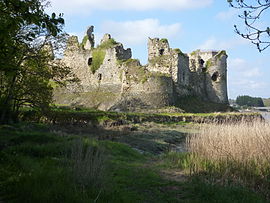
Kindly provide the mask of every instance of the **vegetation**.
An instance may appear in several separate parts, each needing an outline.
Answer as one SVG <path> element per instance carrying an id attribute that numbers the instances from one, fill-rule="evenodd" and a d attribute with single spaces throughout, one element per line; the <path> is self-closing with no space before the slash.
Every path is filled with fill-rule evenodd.
<path id="1" fill-rule="evenodd" d="M 106 53 L 106 49 L 108 49 L 112 47 L 118 43 L 112 38 L 108 40 L 97 46 L 97 48 L 93 49 L 92 54 L 92 61 L 91 65 L 89 65 L 93 74 L 98 70 L 103 63 Z"/>
<path id="2" fill-rule="evenodd" d="M 234 24 L 235 32 L 243 38 L 248 40 L 256 46 L 259 52 L 260 52 L 266 49 L 270 46 L 270 42 L 269 38 L 270 34 L 270 30 L 269 26 L 265 25 L 262 26 L 261 23 L 262 21 L 267 19 L 266 11 L 270 8 L 270 4 L 269 0 L 265 0 L 263 1 L 259 0 L 248 2 L 250 1 L 244 0 L 227 0 L 231 7 L 232 7 L 236 9 L 244 10 L 243 11 L 242 15 L 238 15 L 239 18 L 243 20 L 244 24 L 244 28 L 241 29 L 246 31 L 244 32 L 240 31 L 239 26 L 235 25 Z"/>
<path id="3" fill-rule="evenodd" d="M 179 168 L 186 169 L 192 161 L 188 153 L 170 152 L 158 156 L 153 154 L 165 152 L 170 148 L 163 146 L 165 141 L 169 147 L 176 142 L 180 142 L 184 135 L 174 130 L 182 124 L 173 125 L 171 130 L 158 125 L 159 133 L 155 127 L 147 125 L 142 129 L 145 133 L 126 134 L 119 132 L 118 136 L 113 136 L 113 131 L 91 131 L 86 127 L 73 125 L 69 128 L 65 126 L 49 126 L 38 124 L 22 123 L 13 126 L 2 125 L 0 129 L 0 190 L 1 200 L 9 202 L 134 202 L 183 202 L 228 202 L 241 201 L 264 202 L 264 198 L 246 188 L 232 185 L 223 185 L 205 180 L 203 175 L 198 176 L 182 175 L 173 175 Z M 129 146 L 146 151 L 134 150 Z M 108 141 L 103 139 L 114 139 L 114 141 Z M 123 142 L 128 144 L 116 143 L 116 141 Z M 184 124 L 183 129 L 189 124 Z"/>
<path id="4" fill-rule="evenodd" d="M 85 35 L 82 41 L 81 46 L 84 47 L 85 46 L 88 39 L 88 38 L 87 34 L 86 37 Z"/>
<path id="5" fill-rule="evenodd" d="M 264 107 L 264 103 L 262 99 L 262 98 L 256 97 L 252 97 L 245 95 L 243 96 L 238 96 L 236 99 L 236 103 L 241 106 L 257 107 Z"/>
<path id="6" fill-rule="evenodd" d="M 168 39 L 164 38 L 163 38 L 159 40 L 161 41 L 160 42 L 164 43 L 168 43 Z"/>
<path id="7" fill-rule="evenodd" d="M 175 52 L 176 52 L 176 53 L 181 55 L 182 56 L 186 57 L 188 56 L 184 53 L 178 48 L 172 50 Z"/>
<path id="8" fill-rule="evenodd" d="M 118 60 L 118 63 L 121 64 L 122 64 L 128 68 L 126 72 L 126 77 L 128 81 L 133 81 L 138 82 L 145 83 L 149 77 L 149 73 L 144 67 L 140 65 L 140 61 L 137 59 L 130 59 L 132 58 L 125 60 Z"/>
<path id="9" fill-rule="evenodd" d="M 269 107 L 270 105 L 270 98 L 263 98 L 263 102 L 265 107 Z"/>
<path id="10" fill-rule="evenodd" d="M 210 59 L 206 61 L 206 66 L 205 64 L 206 69 L 207 69 L 213 65 L 213 63 L 211 59 Z"/>
<path id="11" fill-rule="evenodd" d="M 105 49 L 112 48 L 114 45 L 119 44 L 112 38 L 110 39 L 109 39 L 101 44 L 100 45 L 99 44 L 97 48 L 101 49 Z"/>
<path id="12" fill-rule="evenodd" d="M 198 50 L 196 50 L 190 53 L 191 56 L 195 56 L 198 52 L 200 52 L 199 48 Z"/>
<path id="13" fill-rule="evenodd" d="M 60 51 L 65 40 L 65 35 L 62 31 L 64 20 L 61 14 L 58 17 L 54 12 L 50 17 L 44 10 L 48 1 L 32 0 L 26 1 L 14 0 L 0 1 L 0 13 L 1 11 L 0 26 L 1 33 L 0 40 L 1 41 L 0 48 L 0 123 L 7 123 L 17 121 L 20 108 L 25 105 L 44 111 L 48 109 L 52 99 L 52 88 L 50 84 L 52 80 L 61 85 L 65 84 L 64 80 L 66 76 L 70 74 L 70 69 L 59 63 L 50 63 L 54 56 L 53 49 Z"/>
<path id="14" fill-rule="evenodd" d="M 129 67 L 134 66 L 140 66 L 140 64 L 139 59 L 135 59 L 129 58 L 131 59 L 124 60 L 120 60 L 116 61 L 121 65 L 124 65 Z"/>
<path id="15" fill-rule="evenodd" d="M 216 56 L 217 58 L 221 58 L 223 55 L 227 55 L 225 50 L 223 50 L 219 52 L 218 53 Z"/>
<path id="16" fill-rule="evenodd" d="M 195 113 L 202 113 L 213 112 L 228 111 L 232 111 L 233 109 L 227 105 L 223 104 L 212 103 L 210 102 L 205 102 L 200 98 L 193 96 L 187 96 L 187 97 L 179 99 L 176 105 L 178 107 L 186 111 L 186 112 Z"/>
<path id="17" fill-rule="evenodd" d="M 92 73 L 95 73 L 100 67 L 103 63 L 105 56 L 106 52 L 105 50 L 100 48 L 97 48 L 93 50 L 92 53 L 92 64 L 90 66 Z"/>
<path id="18" fill-rule="evenodd" d="M 155 57 L 150 60 L 149 61 L 150 64 L 153 65 L 159 64 L 160 65 L 168 67 L 170 64 L 168 64 L 168 59 L 171 57 L 168 55 L 160 55 L 162 56 L 157 56 Z"/>
<path id="19" fill-rule="evenodd" d="M 269 145 L 270 141 L 269 137 L 270 127 L 269 123 L 257 121 L 250 123 L 245 122 L 234 124 L 210 124 L 212 125 L 202 127 L 199 135 L 190 136 L 187 142 L 191 153 L 189 157 L 192 168 L 189 169 L 195 174 L 206 173 L 205 178 L 209 181 L 221 184 L 222 185 L 241 185 L 247 187 L 260 193 L 269 198 L 269 191 L 270 151 Z"/>
<path id="20" fill-rule="evenodd" d="M 187 171 L 197 159 L 192 159 L 189 153 L 168 151 L 174 144 L 183 140 L 185 134 L 176 131 L 180 127 L 186 132 L 188 126 L 194 128 L 192 124 L 182 123 L 156 126 L 150 123 L 142 127 L 141 131 L 128 134 L 119 131 L 116 137 L 114 131 L 89 131 L 90 128 L 74 125 L 67 131 L 67 126 L 62 127 L 37 124 L 22 123 L 10 126 L 6 125 L 0 127 L 0 176 L 1 200 L 17 202 L 98 202 L 140 202 L 144 201 L 151 202 L 218 202 L 250 201 L 257 202 L 265 202 L 264 198 L 243 186 L 231 184 L 220 184 L 220 182 L 211 182 L 205 174 L 197 173 L 192 169 L 192 176 L 186 174 L 172 175 L 179 170 Z M 114 141 L 102 140 L 110 135 L 107 139 L 113 139 Z M 130 146 L 137 149 L 133 150 Z M 123 144 L 117 142 L 128 143 Z"/>

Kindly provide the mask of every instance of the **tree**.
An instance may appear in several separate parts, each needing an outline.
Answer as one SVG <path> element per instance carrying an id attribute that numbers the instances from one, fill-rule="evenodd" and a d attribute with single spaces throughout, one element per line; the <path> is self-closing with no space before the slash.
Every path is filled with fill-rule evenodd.
<path id="1" fill-rule="evenodd" d="M 244 20 L 245 27 L 245 31 L 244 32 L 240 31 L 239 27 L 235 25 L 234 24 L 235 32 L 239 35 L 243 37 L 243 38 L 251 41 L 256 46 L 259 51 L 260 52 L 266 49 L 270 46 L 270 29 L 268 26 L 262 27 L 262 26 L 259 21 L 260 20 L 261 21 L 265 16 L 266 12 L 270 7 L 270 0 L 256 0 L 252 1 L 246 0 L 227 0 L 231 7 L 243 10 L 243 14 L 239 15 L 239 19 L 240 18 Z"/>
<path id="2" fill-rule="evenodd" d="M 252 97 L 245 95 L 243 96 L 238 96 L 236 99 L 236 103 L 241 106 L 257 107 L 264 107 L 264 104 L 262 98 L 256 97 Z"/>
<path id="3" fill-rule="evenodd" d="M 47 1 L 37 0 L 0 0 L 0 88 L 0 123 L 6 123 L 17 119 L 19 110 L 22 106 L 27 105 L 43 111 L 47 109 L 52 100 L 52 80 L 61 85 L 65 84 L 63 79 L 70 74 L 69 68 L 58 62 L 53 60 L 53 49 L 61 49 L 66 35 L 62 30 L 64 23 L 63 15 L 61 13 L 58 17 L 54 12 L 50 17 L 44 10 L 48 3 Z"/>

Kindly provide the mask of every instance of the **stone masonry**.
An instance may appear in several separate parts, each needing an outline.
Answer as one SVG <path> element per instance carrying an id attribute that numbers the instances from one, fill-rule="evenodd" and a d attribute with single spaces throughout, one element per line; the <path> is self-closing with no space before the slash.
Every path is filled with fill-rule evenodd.
<path id="1" fill-rule="evenodd" d="M 66 49 L 62 60 L 66 65 L 70 67 L 80 80 L 80 84 L 70 84 L 65 89 L 59 88 L 55 90 L 55 99 L 58 104 L 81 105 L 89 107 L 96 107 L 102 110 L 108 110 L 131 111 L 136 109 L 149 108 L 151 109 L 177 105 L 178 101 L 187 96 L 195 96 L 200 98 L 205 101 L 224 104 L 228 104 L 227 87 L 227 56 L 225 51 L 203 51 L 197 50 L 189 54 L 182 53 L 179 49 L 171 49 L 167 40 L 168 39 L 148 38 L 148 65 L 142 66 L 138 60 L 132 59 L 131 49 L 124 49 L 122 44 L 114 41 L 109 34 L 105 34 L 99 45 L 95 49 L 94 44 L 93 26 L 88 28 L 86 33 L 87 39 L 83 44 L 78 42 L 78 38 L 74 36 L 69 37 Z"/>

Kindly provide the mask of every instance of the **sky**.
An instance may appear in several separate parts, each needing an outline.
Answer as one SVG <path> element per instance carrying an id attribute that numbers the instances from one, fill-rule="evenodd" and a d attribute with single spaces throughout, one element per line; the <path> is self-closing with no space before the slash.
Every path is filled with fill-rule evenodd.
<path id="1" fill-rule="evenodd" d="M 147 41 L 148 37 L 168 38 L 171 48 L 179 48 L 185 53 L 189 53 L 197 49 L 206 50 L 226 50 L 228 57 L 228 92 L 229 98 L 235 98 L 239 95 L 247 95 L 268 98 L 270 97 L 270 60 L 270 47 L 261 53 L 259 53 L 255 46 L 248 41 L 243 39 L 234 32 L 234 24 L 241 26 L 244 22 L 237 17 L 244 11 L 234 9 L 229 7 L 227 0 L 51 0 L 51 6 L 46 12 L 64 13 L 65 25 L 65 31 L 71 35 L 75 35 L 82 39 L 88 26 L 94 25 L 95 40 L 97 45 L 105 33 L 110 33 L 115 40 L 123 43 L 124 47 L 132 49 L 132 57 L 140 60 L 142 64 L 147 64 Z M 261 26 L 268 25 L 263 17 L 259 22 Z"/>

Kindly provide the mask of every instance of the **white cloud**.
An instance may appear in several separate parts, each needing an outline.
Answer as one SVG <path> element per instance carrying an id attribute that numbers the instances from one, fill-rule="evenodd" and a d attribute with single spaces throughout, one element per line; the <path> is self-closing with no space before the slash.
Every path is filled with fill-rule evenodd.
<path id="1" fill-rule="evenodd" d="M 227 21 L 237 17 L 239 11 L 238 10 L 233 8 L 230 8 L 226 11 L 224 11 L 220 12 L 216 15 L 217 19 L 225 21 Z"/>
<path id="2" fill-rule="evenodd" d="M 213 0 L 165 0 L 167 1 L 161 0 L 51 0 L 53 8 L 58 10 L 62 10 L 62 12 L 69 13 L 83 13 L 90 12 L 94 10 L 134 10 L 138 11 L 157 10 L 178 10 L 189 9 L 200 8 L 208 6 L 212 4 Z"/>
<path id="3" fill-rule="evenodd" d="M 258 94 L 262 94 L 269 84 L 268 84 L 264 81 L 262 81 L 261 76 L 264 74 L 261 72 L 262 68 L 255 65 L 254 66 L 254 62 L 250 62 L 241 58 L 236 58 L 232 59 L 228 58 L 228 82 L 229 92 L 231 96 L 231 97 L 235 97 L 239 95 L 243 95 L 245 94 L 249 95 L 258 96 Z"/>
<path id="4" fill-rule="evenodd" d="M 235 47 L 243 45 L 248 44 L 247 40 L 245 40 L 241 38 L 236 38 L 228 40 L 220 40 L 214 37 L 211 37 L 200 45 L 199 44 L 198 49 L 207 50 L 226 50 L 231 49 Z"/>
<path id="5" fill-rule="evenodd" d="M 236 58 L 234 59 L 228 59 L 228 66 L 230 70 L 231 71 L 236 73 L 236 74 L 241 76 L 241 78 L 255 78 L 263 75 L 258 67 L 254 67 L 245 60 L 240 58 Z"/>
<path id="6" fill-rule="evenodd" d="M 158 19 L 143 19 L 145 20 L 130 21 L 118 22 L 112 21 L 108 21 L 104 23 L 101 27 L 102 32 L 105 33 L 107 32 L 111 34 L 113 38 L 114 38 L 118 41 L 122 42 L 125 45 L 135 45 L 146 44 L 148 37 L 168 38 L 177 37 L 181 32 L 181 25 L 178 23 L 163 25 L 160 23 Z"/>

